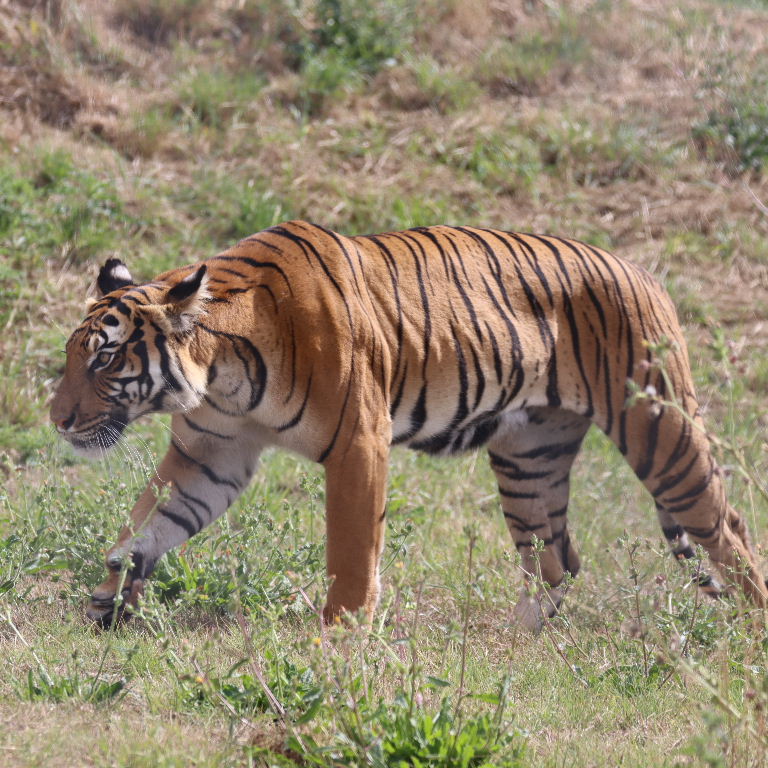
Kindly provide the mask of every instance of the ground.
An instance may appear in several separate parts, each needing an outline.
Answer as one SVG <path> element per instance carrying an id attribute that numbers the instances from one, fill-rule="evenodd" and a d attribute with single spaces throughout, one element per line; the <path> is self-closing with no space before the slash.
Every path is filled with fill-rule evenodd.
<path id="1" fill-rule="evenodd" d="M 736 600 L 707 603 L 665 551 L 650 500 L 605 438 L 591 432 L 576 470 L 570 517 L 584 568 L 567 596 L 563 613 L 534 638 L 517 630 L 510 611 L 521 581 L 484 454 L 444 461 L 396 451 L 392 464 L 383 599 L 373 631 L 341 627 L 321 634 L 316 611 L 324 594 L 322 480 L 316 467 L 283 454 L 270 453 L 251 489 L 226 518 L 162 562 L 140 618 L 114 633 L 95 633 L 83 620 L 84 600 L 101 575 L 101 558 L 167 441 L 167 422 L 158 417 L 136 425 L 122 449 L 101 465 L 82 462 L 54 438 L 45 404 L 63 364 L 63 343 L 80 318 L 100 263 L 117 255 L 142 277 L 213 254 L 235 240 L 286 218 L 303 217 L 351 234 L 437 223 L 473 224 L 574 236 L 610 249 L 649 268 L 670 291 L 683 321 L 706 420 L 728 476 L 729 497 L 747 516 L 759 552 L 768 546 L 765 391 L 768 384 L 768 6 L 765 1 L 438 0 L 214 0 L 5 0 L 0 8 L 0 762 L 10 766 L 436 765 L 579 766 L 760 766 L 768 746 L 765 620 Z"/>

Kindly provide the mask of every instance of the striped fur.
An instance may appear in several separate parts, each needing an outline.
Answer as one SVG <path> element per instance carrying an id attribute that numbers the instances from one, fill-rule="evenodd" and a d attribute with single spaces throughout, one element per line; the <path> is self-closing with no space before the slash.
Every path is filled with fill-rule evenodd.
<path id="1" fill-rule="evenodd" d="M 333 580 L 325 610 L 326 619 L 362 608 L 371 617 L 379 594 L 378 566 L 383 540 L 389 446 L 400 444 L 433 454 L 451 454 L 486 445 L 498 481 L 504 515 L 527 572 L 534 572 L 533 536 L 544 543 L 538 566 L 549 587 L 545 609 L 524 590 L 516 611 L 522 623 L 533 628 L 559 603 L 564 574 L 579 572 L 579 560 L 567 531 L 570 468 L 591 422 L 612 439 L 656 502 L 663 528 L 677 556 L 691 557 L 695 541 L 761 606 L 767 597 L 742 518 L 726 502 L 722 478 L 700 424 L 684 341 L 670 298 L 646 271 L 594 247 L 566 239 L 464 227 L 437 226 L 371 236 L 346 237 L 302 221 L 272 227 L 199 264 L 167 273 L 137 286 L 122 263 L 110 259 L 98 280 L 105 295 L 91 306 L 85 320 L 68 342 L 66 373 L 52 404 L 52 418 L 62 435 L 83 452 L 96 452 L 115 443 L 127 423 L 149 411 L 173 412 L 173 437 L 169 450 L 106 560 L 111 576 L 95 591 L 88 614 L 99 622 L 110 618 L 120 565 L 130 553 L 134 563 L 125 591 L 128 602 L 135 602 L 156 560 L 221 515 L 250 481 L 262 447 L 275 444 L 322 463 L 326 469 L 327 567 Z M 627 405 L 627 380 L 678 401 L 680 409 L 643 400 Z M 672 342 L 665 365 L 673 393 L 652 363 L 647 343 Z M 160 506 L 155 499 L 161 484 L 171 488 Z"/>

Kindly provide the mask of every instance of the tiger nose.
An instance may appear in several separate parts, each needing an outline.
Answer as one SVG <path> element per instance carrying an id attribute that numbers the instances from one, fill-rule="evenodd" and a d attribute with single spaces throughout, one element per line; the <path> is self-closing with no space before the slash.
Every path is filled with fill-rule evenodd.
<path id="1" fill-rule="evenodd" d="M 74 424 L 76 417 L 74 412 L 65 418 L 53 419 L 54 422 L 57 427 L 62 430 L 67 430 Z"/>

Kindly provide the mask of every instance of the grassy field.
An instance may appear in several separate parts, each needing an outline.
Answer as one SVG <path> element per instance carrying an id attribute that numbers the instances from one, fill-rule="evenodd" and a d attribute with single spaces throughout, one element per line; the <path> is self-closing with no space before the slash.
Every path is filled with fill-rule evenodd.
<path id="1" fill-rule="evenodd" d="M 334 628 L 321 635 L 317 612 L 325 590 L 322 476 L 315 466 L 277 452 L 267 456 L 254 484 L 224 519 L 160 562 L 139 619 L 113 633 L 96 633 L 84 622 L 84 602 L 102 574 L 102 558 L 168 439 L 167 420 L 150 418 L 104 464 L 83 463 L 56 439 L 47 421 L 47 399 L 63 366 L 63 343 L 78 321 L 100 262 L 118 255 L 144 278 L 214 253 L 238 238 L 292 216 L 307 218 L 351 234 L 443 222 L 565 234 L 609 248 L 646 266 L 666 285 L 680 309 L 709 429 L 718 437 L 731 500 L 746 514 L 761 552 L 768 546 L 768 499 L 760 484 L 768 464 L 768 2 L 700 0 L 563 0 L 210 0 L 0 0 L 0 765 L 7 766 L 525 766 L 763 766 L 768 745 L 768 644 L 764 620 L 735 601 L 704 602 L 666 552 L 650 499 L 606 439 L 591 432 L 577 466 L 570 515 L 583 566 L 560 615 L 535 638 L 517 631 L 510 614 L 521 580 L 487 461 L 482 454 L 444 461 L 396 451 L 391 470 L 383 598 L 374 629 Z"/>

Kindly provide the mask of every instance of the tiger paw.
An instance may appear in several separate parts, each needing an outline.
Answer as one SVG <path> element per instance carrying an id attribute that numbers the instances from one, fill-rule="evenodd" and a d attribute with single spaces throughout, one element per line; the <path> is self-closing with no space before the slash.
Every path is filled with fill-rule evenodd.
<path id="1" fill-rule="evenodd" d="M 514 620 L 522 628 L 532 634 L 539 634 L 544 626 L 544 622 L 555 615 L 562 600 L 563 592 L 561 588 L 551 588 L 543 592 L 531 593 L 524 587 L 514 611 Z"/>
<path id="2" fill-rule="evenodd" d="M 132 580 L 126 577 L 120 592 L 120 600 L 116 599 L 117 585 L 114 578 L 110 578 L 96 589 L 92 595 L 86 611 L 87 618 L 103 629 L 108 629 L 128 620 L 131 614 L 143 592 L 145 580 L 136 578 Z"/>

